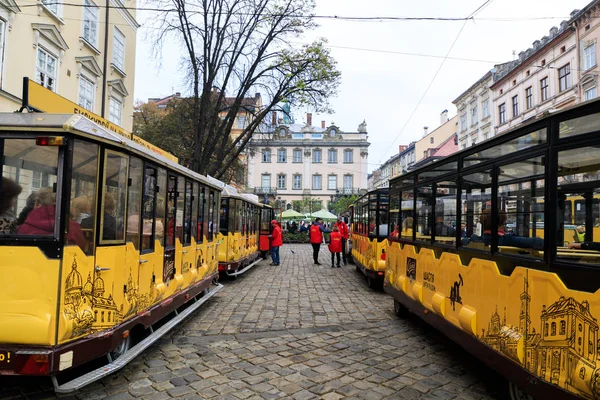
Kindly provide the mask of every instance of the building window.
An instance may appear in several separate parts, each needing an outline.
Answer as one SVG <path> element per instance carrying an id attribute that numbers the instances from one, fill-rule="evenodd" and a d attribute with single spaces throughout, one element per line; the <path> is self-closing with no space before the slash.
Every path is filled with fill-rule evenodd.
<path id="1" fill-rule="evenodd" d="M 98 47 L 97 39 L 98 33 L 97 31 L 99 18 L 99 10 L 97 6 L 90 0 L 84 0 L 84 9 L 83 32 L 83 38 L 89 43 L 95 47 Z"/>
<path id="2" fill-rule="evenodd" d="M 475 107 L 471 109 L 471 124 L 474 125 L 478 122 L 478 112 L 477 107 Z"/>
<path id="3" fill-rule="evenodd" d="M 313 175 L 313 182 L 312 189 L 317 190 L 321 190 L 322 188 L 322 176 L 320 175 Z"/>
<path id="4" fill-rule="evenodd" d="M 56 76 L 57 58 L 49 53 L 38 45 L 37 54 L 36 72 L 37 78 L 36 82 L 43 86 L 52 91 L 56 91 Z"/>
<path id="5" fill-rule="evenodd" d="M 513 118 L 518 116 L 519 115 L 518 96 L 513 96 L 512 99 L 512 106 Z"/>
<path id="6" fill-rule="evenodd" d="M 287 153 L 285 149 L 279 149 L 278 152 L 278 163 L 286 163 L 287 161 Z"/>
<path id="7" fill-rule="evenodd" d="M 430 144 L 433 144 L 434 142 L 434 137 L 430 137 Z"/>
<path id="8" fill-rule="evenodd" d="M 302 161 L 302 150 L 298 149 L 294 149 L 296 150 L 293 150 L 293 162 L 296 163 L 301 163 Z"/>
<path id="9" fill-rule="evenodd" d="M 466 113 L 465 113 L 460 116 L 460 123 L 461 131 L 466 131 L 467 129 L 467 117 Z"/>
<path id="10" fill-rule="evenodd" d="M 594 43 L 584 49 L 584 54 L 585 58 L 584 65 L 584 69 L 589 69 L 595 66 L 596 65 L 595 44 L 596 43 Z"/>
<path id="11" fill-rule="evenodd" d="M 330 128 L 329 134 L 331 137 L 335 136 L 336 132 L 336 131 L 333 127 L 331 130 Z"/>
<path id="12" fill-rule="evenodd" d="M 238 116 L 237 119 L 237 128 L 240 129 L 244 129 L 246 126 L 246 117 L 244 116 Z"/>
<path id="13" fill-rule="evenodd" d="M 571 86 L 570 71 L 570 64 L 568 64 L 558 69 L 559 77 L 559 91 L 561 92 L 567 89 Z"/>
<path id="14" fill-rule="evenodd" d="M 329 175 L 328 178 L 328 190 L 336 190 L 337 188 L 337 176 L 335 175 Z"/>
<path id="15" fill-rule="evenodd" d="M 42 2 L 46 8 L 56 15 L 58 16 L 59 14 L 59 2 L 54 0 L 42 0 Z"/>
<path id="16" fill-rule="evenodd" d="M 597 97 L 597 89 L 596 87 L 592 87 L 592 88 L 585 90 L 585 100 L 591 100 Z"/>
<path id="17" fill-rule="evenodd" d="M 299 174 L 295 174 L 297 175 L 293 175 L 293 189 L 301 189 L 302 181 L 302 176 Z"/>
<path id="18" fill-rule="evenodd" d="M 116 28 L 114 28 L 113 43 L 113 64 L 122 71 L 125 71 L 124 63 L 125 49 L 125 36 Z"/>
<path id="19" fill-rule="evenodd" d="M 271 186 L 271 175 L 269 174 L 263 174 L 261 177 L 261 188 L 262 188 L 264 192 L 265 190 L 269 191 Z"/>
<path id="20" fill-rule="evenodd" d="M 344 163 L 353 163 L 353 150 L 349 149 L 345 149 L 347 150 L 344 150 Z"/>
<path id="21" fill-rule="evenodd" d="M 265 163 L 270 163 L 271 161 L 271 150 L 269 149 L 264 149 L 262 152 L 262 162 Z"/>
<path id="22" fill-rule="evenodd" d="M 119 126 L 121 126 L 122 111 L 122 102 L 118 100 L 113 97 L 110 97 L 109 112 L 109 120 L 115 124 Z"/>
<path id="23" fill-rule="evenodd" d="M 351 193 L 353 186 L 353 175 L 344 175 L 344 179 L 343 184 L 344 194 L 351 194 Z"/>
<path id="24" fill-rule="evenodd" d="M 322 151 L 318 149 L 314 150 L 313 151 L 313 163 L 321 163 L 322 161 Z"/>
<path id="25" fill-rule="evenodd" d="M 506 123 L 506 114 L 505 103 L 502 103 L 499 107 L 499 123 L 502 124 Z"/>
<path id="26" fill-rule="evenodd" d="M 337 150 L 331 149 L 328 152 L 328 163 L 337 163 Z"/>
<path id="27" fill-rule="evenodd" d="M 300 134 L 297 133 L 293 133 L 292 136 L 293 139 L 302 139 L 304 138 L 304 134 L 300 133 Z"/>
<path id="28" fill-rule="evenodd" d="M 562 335 L 566 334 L 566 321 L 562 320 L 560 322 L 560 329 L 559 334 Z"/>
<path id="29" fill-rule="evenodd" d="M 489 99 L 485 99 L 482 104 L 482 108 L 483 118 L 489 117 L 490 114 L 489 109 Z"/>
<path id="30" fill-rule="evenodd" d="M 95 91 L 95 86 L 93 82 L 81 75 L 80 74 L 79 81 L 79 97 L 78 104 L 83 107 L 93 112 L 94 103 Z"/>
<path id="31" fill-rule="evenodd" d="M 548 93 L 548 79 L 549 78 L 545 77 L 540 80 L 541 100 L 541 102 L 547 101 L 549 96 Z"/>
<path id="32" fill-rule="evenodd" d="M 527 109 L 531 109 L 533 106 L 533 99 L 532 88 L 531 86 L 525 89 L 526 99 L 526 105 Z"/>
<path id="33" fill-rule="evenodd" d="M 280 189 L 286 189 L 286 175 L 282 174 L 279 174 L 277 178 L 277 188 Z"/>

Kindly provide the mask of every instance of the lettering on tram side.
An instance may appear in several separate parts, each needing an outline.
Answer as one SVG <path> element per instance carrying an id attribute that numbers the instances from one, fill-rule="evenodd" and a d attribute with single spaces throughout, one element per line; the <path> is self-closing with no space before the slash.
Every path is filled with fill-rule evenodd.
<path id="1" fill-rule="evenodd" d="M 462 305 L 462 299 L 460 295 L 460 287 L 464 285 L 464 282 L 462 277 L 461 274 L 458 274 L 458 280 L 454 282 L 452 286 L 451 286 L 449 299 L 450 299 L 453 310 L 454 312 L 456 303 L 458 303 Z"/>
<path id="2" fill-rule="evenodd" d="M 409 257 L 407 257 L 406 270 L 406 275 L 409 279 L 414 280 L 416 280 L 417 268 L 417 263 L 416 259 Z"/>
<path id="3" fill-rule="evenodd" d="M 435 285 L 434 282 L 434 274 L 430 272 L 424 271 L 423 274 L 424 287 L 428 288 L 429 290 L 436 291 Z"/>

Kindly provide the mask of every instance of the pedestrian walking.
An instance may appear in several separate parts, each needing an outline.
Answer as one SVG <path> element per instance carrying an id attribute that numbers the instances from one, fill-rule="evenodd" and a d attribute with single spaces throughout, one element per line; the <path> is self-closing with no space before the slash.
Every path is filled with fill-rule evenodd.
<path id="1" fill-rule="evenodd" d="M 348 226 L 344 221 L 342 217 L 340 216 L 334 227 L 338 227 L 340 233 L 342 237 L 342 248 L 341 252 L 342 252 L 343 261 L 344 265 L 347 265 L 347 244 L 346 246 L 349 236 L 349 230 Z"/>
<path id="2" fill-rule="evenodd" d="M 339 230 L 337 224 L 333 226 L 333 230 L 330 235 L 329 243 L 328 247 L 331 253 L 331 267 L 333 268 L 335 267 L 334 259 L 337 255 L 337 267 L 341 269 L 341 260 L 340 253 L 342 253 L 342 235 Z"/>
<path id="3" fill-rule="evenodd" d="M 330 233 L 331 231 L 327 229 L 323 226 L 321 218 L 316 218 L 313 224 L 310 226 L 309 235 L 310 242 L 313 248 L 313 254 L 314 264 L 321 265 L 318 260 L 319 250 L 320 252 L 320 246 L 323 241 L 323 233 Z"/>
<path id="4" fill-rule="evenodd" d="M 279 247 L 283 245 L 282 236 L 282 231 L 279 225 L 276 220 L 272 220 L 271 223 L 273 229 L 271 235 L 268 236 L 271 240 L 271 256 L 272 262 L 270 265 L 276 266 L 280 266 L 280 260 Z"/>

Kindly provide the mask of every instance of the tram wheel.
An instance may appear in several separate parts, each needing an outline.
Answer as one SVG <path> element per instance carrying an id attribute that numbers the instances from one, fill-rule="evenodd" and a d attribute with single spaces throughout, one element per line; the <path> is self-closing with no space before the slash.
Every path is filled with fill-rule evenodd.
<path id="1" fill-rule="evenodd" d="M 398 317 L 403 317 L 407 316 L 409 312 L 408 308 L 398 301 L 399 300 L 394 299 L 394 314 Z"/>
<path id="2" fill-rule="evenodd" d="M 126 338 L 124 338 L 118 346 L 112 351 L 110 353 L 111 358 L 113 361 L 117 359 L 127 352 L 130 349 L 132 341 L 132 337 L 130 333 Z"/>
<path id="3" fill-rule="evenodd" d="M 512 382 L 508 382 L 507 385 L 508 392 L 508 396 L 510 400 L 533 400 L 533 397 Z"/>

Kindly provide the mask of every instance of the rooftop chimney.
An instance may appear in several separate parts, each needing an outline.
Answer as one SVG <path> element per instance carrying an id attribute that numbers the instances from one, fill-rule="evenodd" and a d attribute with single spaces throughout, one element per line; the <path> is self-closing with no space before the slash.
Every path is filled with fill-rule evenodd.
<path id="1" fill-rule="evenodd" d="M 312 126 L 312 113 L 307 113 L 307 124 L 308 126 Z"/>
<path id="2" fill-rule="evenodd" d="M 424 137 L 428 135 L 428 127 L 426 126 L 423 127 L 424 131 L 424 135 L 423 135 Z"/>
<path id="3" fill-rule="evenodd" d="M 277 114 L 274 110 L 272 113 L 272 125 L 275 126 L 277 125 Z"/>
<path id="4" fill-rule="evenodd" d="M 321 122 L 321 128 L 324 129 L 326 128 L 326 123 L 323 119 Z"/>
<path id="5" fill-rule="evenodd" d="M 442 125 L 449 121 L 448 114 L 448 110 L 446 109 L 447 110 L 443 110 L 440 116 L 440 125 Z"/>
<path id="6" fill-rule="evenodd" d="M 175 97 L 180 97 L 181 95 L 181 93 L 180 92 L 176 92 L 175 95 Z"/>

